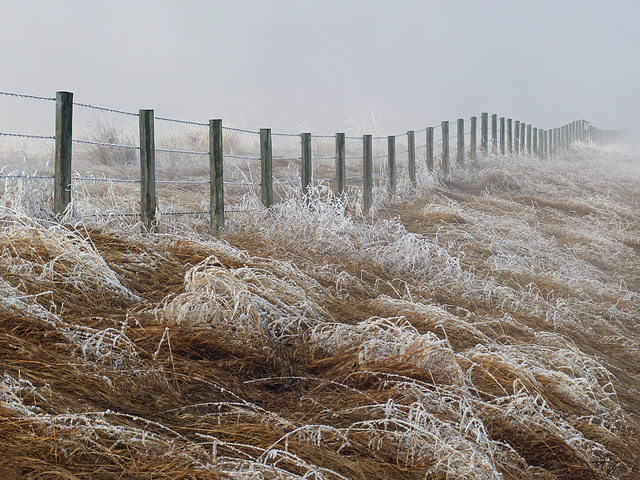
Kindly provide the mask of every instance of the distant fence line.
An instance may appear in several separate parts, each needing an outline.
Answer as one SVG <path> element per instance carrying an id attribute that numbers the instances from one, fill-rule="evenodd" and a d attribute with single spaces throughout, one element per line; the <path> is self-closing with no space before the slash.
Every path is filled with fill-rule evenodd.
<path id="1" fill-rule="evenodd" d="M 312 157 L 312 133 L 273 133 L 268 127 L 255 131 L 223 126 L 221 119 L 213 119 L 206 123 L 180 120 L 154 116 L 154 110 L 146 109 L 136 113 L 82 103 L 73 102 L 73 93 L 61 91 L 56 93 L 56 98 L 5 92 L 0 94 L 22 98 L 55 101 L 55 136 L 50 136 L 0 132 L 0 136 L 7 136 L 55 140 L 54 213 L 60 217 L 71 203 L 72 161 L 72 144 L 76 143 L 136 149 L 140 152 L 141 181 L 127 180 L 141 184 L 141 199 L 140 216 L 143 233 L 157 231 L 155 187 L 157 183 L 177 183 L 173 181 L 160 182 L 155 179 L 155 152 L 169 152 L 209 156 L 209 182 L 196 182 L 210 185 L 210 208 L 208 212 L 193 212 L 210 215 L 210 233 L 216 235 L 225 227 L 224 184 L 259 186 L 262 204 L 269 209 L 273 204 L 273 169 L 272 136 L 300 137 L 301 146 L 300 157 L 278 159 L 283 160 L 301 160 L 300 174 L 301 190 L 307 202 L 306 195 L 312 185 L 312 161 L 319 158 L 335 160 L 335 176 L 336 194 L 343 195 L 347 185 L 346 160 L 355 158 L 346 156 L 345 139 L 362 140 L 362 158 L 363 209 L 366 214 L 373 204 L 373 158 L 387 158 L 388 191 L 394 195 L 397 185 L 396 138 L 406 136 L 407 142 L 408 174 L 410 184 L 416 188 L 416 133 L 425 133 L 425 163 L 429 172 L 435 172 L 434 144 L 441 143 L 440 172 L 446 177 L 451 175 L 450 140 L 456 138 L 456 164 L 459 169 L 466 169 L 465 123 L 469 123 L 469 160 L 476 160 L 479 153 L 483 155 L 529 154 L 542 159 L 549 158 L 564 151 L 576 142 L 592 142 L 603 144 L 614 142 L 622 131 L 607 131 L 598 129 L 585 120 L 578 120 L 557 128 L 547 129 L 538 128 L 520 121 L 485 113 L 480 114 L 480 139 L 478 143 L 477 117 L 456 120 L 456 135 L 450 136 L 450 121 L 444 121 L 438 126 L 432 126 L 398 135 L 376 136 L 365 134 L 361 137 L 348 136 L 343 133 L 333 135 L 313 135 L 313 138 L 335 138 L 335 157 Z M 139 146 L 108 143 L 74 139 L 72 135 L 73 106 L 96 109 L 102 111 L 139 117 Z M 202 126 L 209 129 L 209 152 L 204 152 L 155 148 L 155 120 Z M 260 160 L 260 184 L 223 181 L 224 157 L 239 159 Z M 260 157 L 223 154 L 223 130 L 259 135 Z M 372 142 L 387 139 L 387 155 L 373 155 Z M 441 139 L 434 140 L 434 129 L 441 128 Z"/>

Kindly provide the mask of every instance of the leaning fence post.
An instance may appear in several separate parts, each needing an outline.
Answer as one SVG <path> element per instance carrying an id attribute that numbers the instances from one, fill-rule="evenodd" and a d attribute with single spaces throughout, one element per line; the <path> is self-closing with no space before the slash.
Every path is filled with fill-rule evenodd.
<path id="1" fill-rule="evenodd" d="M 261 199 L 263 204 L 266 208 L 270 208 L 273 204 L 273 186 L 272 163 L 272 146 L 271 129 L 267 128 L 260 129 L 261 172 Z"/>
<path id="2" fill-rule="evenodd" d="M 372 147 L 372 135 L 363 135 L 363 210 L 366 215 L 372 206 L 373 190 L 373 170 Z"/>
<path id="3" fill-rule="evenodd" d="M 481 149 L 486 156 L 488 153 L 488 113 L 481 113 Z"/>
<path id="4" fill-rule="evenodd" d="M 209 150 L 210 172 L 210 231 L 211 235 L 217 235 L 224 227 L 224 194 L 223 171 L 223 163 L 224 159 L 223 152 L 223 142 L 222 119 L 209 119 Z"/>
<path id="5" fill-rule="evenodd" d="M 139 117 L 140 155 L 141 177 L 141 220 L 142 224 L 141 228 L 143 235 L 152 232 L 157 232 L 157 226 L 155 222 L 156 206 L 155 177 L 155 146 L 154 123 L 154 110 L 139 110 Z"/>
<path id="6" fill-rule="evenodd" d="M 441 121 L 442 141 L 442 152 L 441 167 L 444 175 L 447 176 L 450 174 L 449 143 L 450 138 L 449 133 L 449 121 Z"/>
<path id="7" fill-rule="evenodd" d="M 54 213 L 60 217 L 65 211 L 71 200 L 71 174 L 72 152 L 72 123 L 73 101 L 73 93 L 60 91 L 56 93 L 55 145 L 55 171 L 54 194 Z"/>
<path id="8" fill-rule="evenodd" d="M 346 186 L 346 165 L 345 142 L 345 133 L 336 133 L 336 186 L 338 195 L 342 197 L 344 195 Z"/>
<path id="9" fill-rule="evenodd" d="M 434 127 L 426 127 L 426 162 L 428 171 L 431 173 L 434 171 Z"/>
<path id="10" fill-rule="evenodd" d="M 470 120 L 470 157 L 472 161 L 477 161 L 477 117 L 472 116 Z"/>
<path id="11" fill-rule="evenodd" d="M 464 123 L 465 123 L 464 119 L 457 119 L 457 162 L 461 169 L 465 169 L 465 144 Z"/>
<path id="12" fill-rule="evenodd" d="M 415 152 L 416 154 L 415 145 L 415 131 L 408 131 L 407 134 L 408 156 L 408 171 L 410 184 L 414 189 L 416 186 L 416 175 Z"/>
<path id="13" fill-rule="evenodd" d="M 303 198 L 305 198 L 305 202 L 308 202 L 309 190 L 312 185 L 312 152 L 311 133 L 301 133 L 301 185 Z"/>

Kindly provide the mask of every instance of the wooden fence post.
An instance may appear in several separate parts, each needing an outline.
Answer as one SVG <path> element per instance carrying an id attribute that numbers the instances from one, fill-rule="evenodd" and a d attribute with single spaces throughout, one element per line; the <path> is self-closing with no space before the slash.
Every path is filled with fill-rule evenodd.
<path id="1" fill-rule="evenodd" d="M 491 134 L 492 141 L 491 152 L 492 154 L 496 154 L 498 150 L 497 135 L 497 114 L 492 114 L 491 119 L 491 130 L 492 136 Z"/>
<path id="2" fill-rule="evenodd" d="M 210 171 L 210 231 L 211 235 L 217 235 L 224 227 L 224 198 L 223 165 L 224 160 L 223 149 L 223 142 L 222 119 L 209 119 L 209 149 Z"/>
<path id="3" fill-rule="evenodd" d="M 267 128 L 260 129 L 261 172 L 261 199 L 263 204 L 266 208 L 270 208 L 273 204 L 273 186 L 272 163 L 272 146 L 271 129 Z"/>
<path id="4" fill-rule="evenodd" d="M 389 190 L 391 195 L 395 195 L 396 191 L 396 157 L 395 140 L 395 136 L 391 135 L 387 137 L 387 152 L 389 175 Z"/>
<path id="5" fill-rule="evenodd" d="M 372 206 L 373 186 L 373 170 L 372 147 L 372 135 L 363 135 L 363 210 L 366 215 Z"/>
<path id="6" fill-rule="evenodd" d="M 470 157 L 472 161 L 477 161 L 477 117 L 472 116 L 470 122 Z"/>
<path id="7" fill-rule="evenodd" d="M 143 234 L 153 233 L 157 232 L 157 225 L 155 221 L 156 207 L 155 176 L 155 145 L 154 122 L 154 110 L 153 109 L 139 110 L 140 161 L 141 171 L 141 230 Z"/>
<path id="8" fill-rule="evenodd" d="M 488 113 L 481 113 L 481 149 L 486 156 L 488 153 Z"/>
<path id="9" fill-rule="evenodd" d="M 430 173 L 433 173 L 434 169 L 434 127 L 426 127 L 426 160 L 427 168 Z"/>
<path id="10" fill-rule="evenodd" d="M 457 119 L 457 162 L 460 168 L 464 169 L 466 168 L 465 161 L 466 153 L 465 148 L 465 144 L 464 119 Z"/>
<path id="11" fill-rule="evenodd" d="M 308 205 L 309 197 L 309 190 L 312 185 L 312 150 L 311 133 L 301 133 L 301 181 L 302 195 Z"/>
<path id="12" fill-rule="evenodd" d="M 54 193 L 54 212 L 59 218 L 63 215 L 68 206 L 71 201 L 71 175 L 72 153 L 72 124 L 73 102 L 73 93 L 60 91 L 56 93 L 55 141 L 55 170 Z"/>
<path id="13" fill-rule="evenodd" d="M 545 159 L 544 158 L 544 130 L 538 127 L 537 131 L 538 137 L 537 150 L 538 158 L 541 160 Z"/>
<path id="14" fill-rule="evenodd" d="M 449 121 L 441 121 L 442 139 L 442 152 L 441 167 L 444 175 L 449 177 L 450 173 L 449 145 L 450 136 L 449 131 Z"/>
<path id="15" fill-rule="evenodd" d="M 408 157 L 408 168 L 409 180 L 412 188 L 416 188 L 417 184 L 416 179 L 416 171 L 415 156 L 416 152 L 415 143 L 415 131 L 407 131 Z"/>
<path id="16" fill-rule="evenodd" d="M 346 185 L 346 158 L 345 137 L 345 133 L 336 133 L 336 184 L 338 195 L 342 197 L 345 193 Z"/>
<path id="17" fill-rule="evenodd" d="M 507 145 L 509 154 L 513 154 L 513 121 L 511 118 L 507 119 Z"/>
<path id="18" fill-rule="evenodd" d="M 520 124 L 520 130 L 521 128 L 520 135 L 520 154 L 524 154 L 525 153 L 526 143 L 526 125 L 523 121 Z"/>
<path id="19" fill-rule="evenodd" d="M 539 155 L 538 154 L 538 128 L 533 126 L 532 131 L 532 154 L 535 156 Z"/>
<path id="20" fill-rule="evenodd" d="M 520 152 L 520 121 L 515 120 L 514 125 L 514 141 L 513 150 L 515 154 L 519 154 Z"/>
<path id="21" fill-rule="evenodd" d="M 527 154 L 530 155 L 532 154 L 532 126 L 531 124 L 527 124 Z"/>
<path id="22" fill-rule="evenodd" d="M 505 150 L 506 152 L 505 145 L 505 117 L 500 117 L 500 153 L 501 155 L 505 155 Z"/>

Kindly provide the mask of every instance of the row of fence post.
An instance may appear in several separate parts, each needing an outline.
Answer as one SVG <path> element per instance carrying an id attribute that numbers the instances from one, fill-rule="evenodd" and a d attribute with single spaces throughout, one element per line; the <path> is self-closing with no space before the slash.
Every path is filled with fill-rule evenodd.
<path id="1" fill-rule="evenodd" d="M 575 142 L 594 141 L 600 143 L 609 143 L 615 139 L 615 132 L 600 131 L 583 120 L 577 121 L 555 129 L 540 129 L 519 121 L 482 113 L 480 132 L 480 151 L 485 154 L 528 154 L 543 159 L 563 151 Z M 62 216 L 71 201 L 71 175 L 73 94 L 69 92 L 56 92 L 55 176 L 54 197 L 54 213 Z M 154 110 L 139 110 L 139 123 L 141 188 L 140 216 L 143 233 L 157 231 L 156 216 Z M 210 202 L 210 232 L 216 234 L 225 226 L 223 167 L 224 158 L 222 119 L 209 120 Z M 273 204 L 272 138 L 270 129 L 260 129 L 261 191 L 261 202 L 269 209 Z M 366 214 L 373 204 L 373 151 L 371 135 L 363 135 L 363 209 Z M 312 182 L 312 137 L 310 133 L 301 133 L 301 188 L 306 201 Z M 343 195 L 346 188 L 346 174 L 345 133 L 337 133 L 335 137 L 335 163 L 336 188 L 338 195 Z M 396 136 L 387 136 L 388 179 L 389 193 L 395 194 L 397 182 L 396 147 Z M 441 172 L 445 177 L 451 174 L 449 143 L 449 122 L 444 120 L 441 124 L 442 134 Z M 467 158 L 465 135 L 465 119 L 457 119 L 457 166 L 465 170 Z M 408 173 L 410 184 L 416 186 L 416 157 L 415 132 L 410 130 L 407 134 L 408 156 Z M 425 163 L 428 171 L 434 172 L 434 127 L 427 127 L 425 131 L 426 139 Z M 477 117 L 470 118 L 469 160 L 477 160 Z"/>

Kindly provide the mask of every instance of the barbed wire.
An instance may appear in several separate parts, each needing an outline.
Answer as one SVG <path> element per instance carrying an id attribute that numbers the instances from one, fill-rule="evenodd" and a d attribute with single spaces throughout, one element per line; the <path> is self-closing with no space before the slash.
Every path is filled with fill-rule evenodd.
<path id="1" fill-rule="evenodd" d="M 210 152 L 192 151 L 186 150 L 170 149 L 156 148 L 155 150 L 156 152 L 173 153 L 192 155 L 195 155 L 208 156 Z"/>
<path id="2" fill-rule="evenodd" d="M 131 145 L 112 143 L 102 142 L 89 140 L 73 139 L 72 140 L 73 143 L 93 145 L 99 146 L 114 147 L 120 148 L 135 149 L 139 150 L 141 148 L 138 146 Z"/>
<path id="3" fill-rule="evenodd" d="M 51 180 L 55 178 L 53 175 L 48 176 L 44 175 L 29 175 L 22 172 L 15 174 L 0 174 L 0 178 L 9 179 L 25 179 L 29 180 L 34 179 L 42 179 Z"/>
<path id="4" fill-rule="evenodd" d="M 211 183 L 208 181 L 184 180 L 156 180 L 156 184 L 177 184 L 198 185 L 208 185 Z"/>
<path id="5" fill-rule="evenodd" d="M 10 92 L 0 91 L 0 95 L 10 96 L 23 98 L 34 99 L 50 101 L 54 101 L 57 99 L 54 97 L 49 97 L 33 95 L 25 94 Z"/>
<path id="6" fill-rule="evenodd" d="M 208 123 L 198 122 L 194 121 L 182 120 L 159 116 L 155 116 L 154 119 L 156 120 L 169 122 L 183 124 L 208 127 L 209 125 Z"/>
<path id="7" fill-rule="evenodd" d="M 55 140 L 55 136 L 33 135 L 35 134 L 24 134 L 5 132 L 0 132 L 0 136 L 4 136 L 19 137 L 25 138 L 40 139 Z"/>
<path id="8" fill-rule="evenodd" d="M 165 212 L 160 211 L 157 213 L 161 216 L 166 215 L 172 216 L 191 215 L 210 215 L 211 211 L 203 211 L 181 212 Z"/>
<path id="9" fill-rule="evenodd" d="M 93 109 L 107 112 L 120 114 L 122 115 L 138 117 L 139 113 L 130 112 L 122 110 L 111 108 L 98 106 L 86 103 L 77 102 L 73 102 L 73 105 L 85 108 Z"/>
<path id="10" fill-rule="evenodd" d="M 239 159 L 246 160 L 261 160 L 261 158 L 259 157 L 254 157 L 237 155 L 229 154 L 224 154 L 224 157 Z"/>
<path id="11" fill-rule="evenodd" d="M 116 183 L 141 183 L 141 180 L 129 179 L 117 179 L 101 177 L 92 177 L 72 176 L 71 179 L 77 181 L 93 182 Z"/>
<path id="12" fill-rule="evenodd" d="M 258 131 L 238 128 L 236 127 L 227 127 L 223 125 L 222 129 L 225 130 L 243 133 L 246 133 L 258 135 L 261 133 Z"/>
<path id="13" fill-rule="evenodd" d="M 272 136 L 291 137 L 300 137 L 301 135 L 302 134 L 286 133 L 282 133 L 272 132 L 271 134 Z"/>

